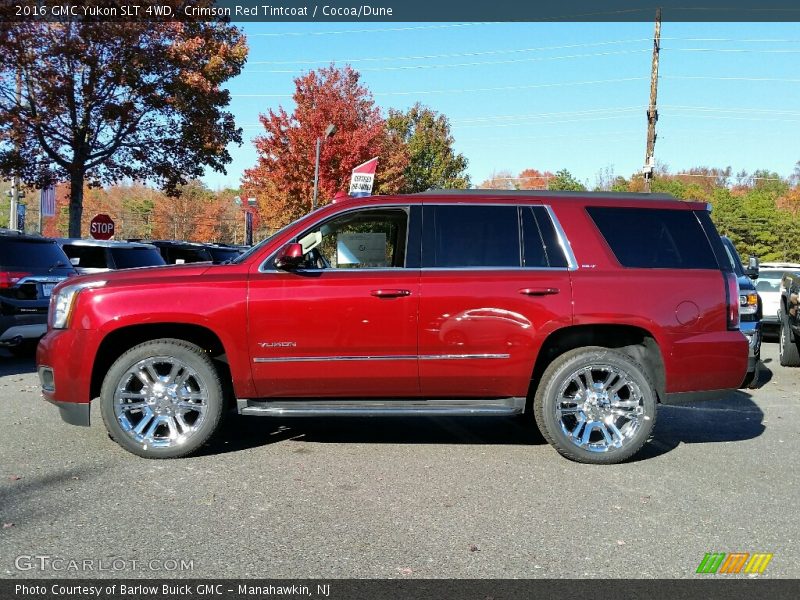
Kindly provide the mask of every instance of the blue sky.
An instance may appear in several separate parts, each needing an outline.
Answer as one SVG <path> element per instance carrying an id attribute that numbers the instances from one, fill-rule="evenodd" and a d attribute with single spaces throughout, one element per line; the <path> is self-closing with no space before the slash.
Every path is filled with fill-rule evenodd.
<path id="1" fill-rule="evenodd" d="M 234 159 L 226 175 L 210 173 L 203 179 L 211 188 L 237 187 L 244 170 L 257 162 L 252 139 L 262 131 L 257 115 L 280 105 L 292 110 L 293 77 L 333 62 L 340 66 L 349 64 L 362 73 L 362 83 L 372 91 L 379 107 L 404 109 L 419 101 L 450 118 L 456 149 L 467 157 L 472 184 L 478 184 L 496 171 L 509 170 L 516 174 L 526 167 L 554 171 L 565 168 L 593 187 L 599 170 L 609 168 L 626 177 L 641 168 L 644 158 L 653 23 L 351 23 L 242 24 L 251 50 L 243 74 L 229 82 L 233 113 L 244 130 L 245 144 L 229 148 Z M 675 171 L 695 166 L 731 166 L 735 171 L 763 168 L 790 175 L 800 155 L 800 24 L 796 23 L 663 23 L 656 158 Z"/>

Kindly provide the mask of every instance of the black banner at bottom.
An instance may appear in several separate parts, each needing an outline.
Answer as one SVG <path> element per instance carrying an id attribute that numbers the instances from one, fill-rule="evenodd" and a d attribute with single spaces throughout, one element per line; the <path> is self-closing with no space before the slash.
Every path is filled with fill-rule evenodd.
<path id="1" fill-rule="evenodd" d="M 712 575 L 711 578 L 676 580 L 446 580 L 249 580 L 222 579 L 218 580 L 128 580 L 102 579 L 24 580 L 14 579 L 0 580 L 0 598 L 19 600 L 159 600 L 188 599 L 241 600 L 270 600 L 278 598 L 289 600 L 407 600 L 411 599 L 430 600 L 527 600 L 543 598 L 576 598 L 597 597 L 617 600 L 638 599 L 707 599 L 744 600 L 763 598 L 776 600 L 800 598 L 800 580 L 732 579 Z"/>

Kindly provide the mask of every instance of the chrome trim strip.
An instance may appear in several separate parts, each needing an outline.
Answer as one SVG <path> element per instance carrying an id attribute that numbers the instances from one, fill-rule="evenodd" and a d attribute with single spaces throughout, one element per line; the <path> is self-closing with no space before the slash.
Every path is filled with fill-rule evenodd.
<path id="1" fill-rule="evenodd" d="M 434 355 L 419 355 L 419 360 L 449 360 L 472 359 L 506 359 L 510 358 L 510 354 L 504 353 L 506 354 L 456 354 Z"/>
<path id="2" fill-rule="evenodd" d="M 577 262 L 569 241 L 559 221 L 550 205 L 546 205 L 544 206 L 556 231 L 559 243 L 565 256 L 566 256 L 569 270 L 577 270 L 578 267 Z"/>
<path id="3" fill-rule="evenodd" d="M 253 363 L 294 362 L 317 362 L 340 361 L 378 361 L 401 360 L 451 360 L 474 359 L 506 359 L 510 358 L 510 354 L 445 354 L 441 355 L 395 355 L 373 356 L 329 356 L 275 357 L 257 357 L 253 359 Z"/>

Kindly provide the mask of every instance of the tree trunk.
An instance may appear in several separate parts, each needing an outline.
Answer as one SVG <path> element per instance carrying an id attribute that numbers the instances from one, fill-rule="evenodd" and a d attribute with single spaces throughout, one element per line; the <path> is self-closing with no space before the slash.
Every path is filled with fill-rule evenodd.
<path id="1" fill-rule="evenodd" d="M 68 237 L 73 238 L 81 238 L 81 227 L 83 203 L 84 173 L 80 171 L 73 171 L 70 178 L 70 192 Z"/>

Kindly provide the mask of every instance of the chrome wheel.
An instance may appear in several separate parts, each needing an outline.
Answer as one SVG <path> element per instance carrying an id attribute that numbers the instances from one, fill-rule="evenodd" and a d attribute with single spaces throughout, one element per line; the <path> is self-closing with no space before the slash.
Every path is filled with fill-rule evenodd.
<path id="1" fill-rule="evenodd" d="M 144 448 L 170 448 L 185 444 L 200 428 L 206 419 L 209 400 L 209 388 L 198 372 L 187 364 L 171 356 L 155 356 L 137 362 L 122 375 L 114 392 L 113 403 L 115 418 L 123 432 L 132 440 Z"/>
<path id="2" fill-rule="evenodd" d="M 628 441 L 635 437 L 644 420 L 650 418 L 645 415 L 642 392 L 639 386 L 624 369 L 611 365 L 590 365 L 575 370 L 565 377 L 558 390 L 555 405 L 555 416 L 564 436 L 577 447 L 592 452 L 601 453 L 623 448 Z"/>

